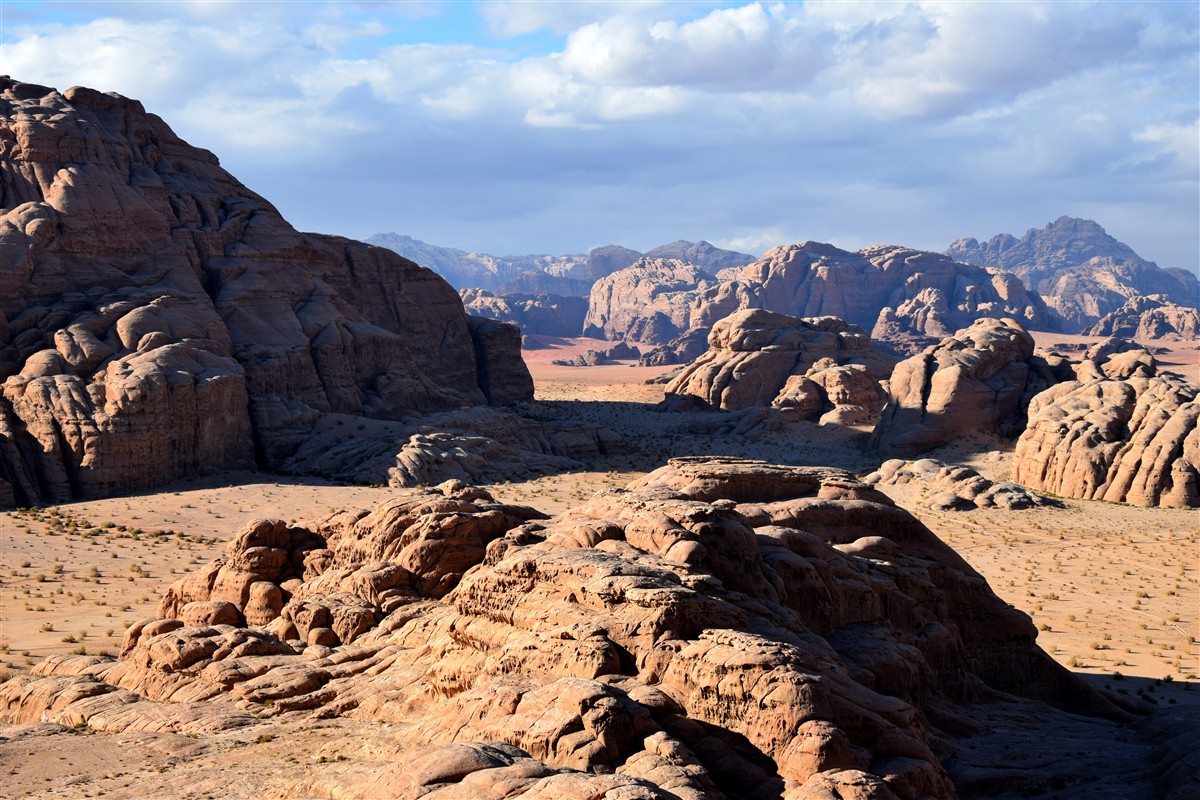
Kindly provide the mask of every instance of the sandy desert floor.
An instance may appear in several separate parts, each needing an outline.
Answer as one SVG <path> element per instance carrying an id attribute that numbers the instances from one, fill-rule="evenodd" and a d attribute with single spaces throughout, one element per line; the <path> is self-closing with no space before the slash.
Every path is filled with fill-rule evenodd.
<path id="1" fill-rule="evenodd" d="M 1114 689 L 1173 702 L 1194 702 L 1200 692 L 1200 514 L 1195 511 L 1139 508 L 1098 502 L 1064 501 L 1062 509 L 934 511 L 923 504 L 923 491 L 907 485 L 885 489 L 967 559 L 1006 601 L 1029 614 L 1040 629 L 1039 643 L 1061 663 Z M 0 513 L 0 676 L 24 671 L 50 653 L 118 651 L 126 627 L 155 613 L 159 596 L 172 581 L 218 555 L 240 525 L 252 517 L 312 518 L 332 508 L 370 507 L 398 490 L 278 478 L 248 472 L 184 481 L 149 494 Z M 831 465 L 866 473 L 876 462 L 865 447 L 867 432 L 799 424 L 755 441 L 713 427 L 724 417 L 716 413 L 666 414 L 653 410 L 663 388 L 644 381 L 669 369 L 617 365 L 585 368 L 552 366 L 549 362 L 598 344 L 581 340 L 526 353 L 537 383 L 538 412 L 551 419 L 574 419 L 615 429 L 626 439 L 627 447 L 591 465 L 592 469 L 488 486 L 497 498 L 557 513 L 603 489 L 621 486 L 677 455 L 719 453 L 790 463 Z M 1000 443 L 979 438 L 930 455 L 946 462 L 969 464 L 991 479 L 1006 479 L 1012 454 Z M 70 775 L 93 774 L 103 758 L 80 746 L 59 771 L 40 767 L 65 794 L 50 792 L 47 796 L 90 796 L 83 790 L 69 792 Z M 41 790 L 20 781 L 15 767 L 10 781 L 0 774 L 0 793 L 31 797 Z M 168 763 L 175 755 L 149 752 L 139 764 Z"/>

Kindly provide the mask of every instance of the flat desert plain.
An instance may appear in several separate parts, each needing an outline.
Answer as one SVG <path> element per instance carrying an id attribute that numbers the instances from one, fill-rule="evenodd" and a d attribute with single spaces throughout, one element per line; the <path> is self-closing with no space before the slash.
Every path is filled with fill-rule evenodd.
<path id="1" fill-rule="evenodd" d="M 1039 642 L 1056 660 L 1117 690 L 1149 692 L 1165 697 L 1192 689 L 1200 674 L 1200 518 L 1195 510 L 1141 508 L 1099 502 L 1064 500 L 1061 509 L 934 511 L 925 504 L 922 488 L 910 485 L 884 489 L 897 503 L 911 511 L 983 574 L 1000 597 L 1029 614 L 1040 630 Z M 273 517 L 301 521 L 337 508 L 367 508 L 401 490 L 243 473 L 185 480 L 153 493 L 0 513 L 0 676 L 24 671 L 50 653 L 117 653 L 126 627 L 153 614 L 168 584 L 220 554 L 239 526 L 252 517 Z M 679 454 L 726 454 L 788 463 L 832 465 L 865 474 L 877 464 L 865 447 L 868 431 L 800 424 L 747 437 L 730 430 L 729 415 L 712 412 L 669 414 L 654 410 L 663 388 L 644 381 L 671 369 L 635 367 L 630 362 L 598 367 L 561 367 L 550 363 L 607 343 L 585 340 L 557 340 L 552 347 L 525 352 L 537 385 L 538 412 L 551 419 L 572 419 L 613 429 L 623 435 L 627 446 L 580 471 L 544 475 L 532 480 L 488 486 L 497 499 L 527 504 L 550 514 L 561 512 L 596 492 L 623 485 Z M 981 439 L 961 442 L 930 455 L 948 463 L 969 464 L 994 481 L 1008 478 L 1012 443 Z"/>

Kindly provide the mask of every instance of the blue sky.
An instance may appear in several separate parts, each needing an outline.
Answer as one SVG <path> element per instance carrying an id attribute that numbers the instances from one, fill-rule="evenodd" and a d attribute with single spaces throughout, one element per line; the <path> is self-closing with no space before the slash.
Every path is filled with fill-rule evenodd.
<path id="1" fill-rule="evenodd" d="M 361 237 L 390 230 L 435 243 L 500 254 L 578 252 L 609 242 L 644 249 L 679 238 L 703 239 L 755 253 L 774 245 L 816 238 L 851 249 L 885 241 L 941 250 L 957 237 L 1023 232 L 1064 214 L 1090 217 L 1159 265 L 1196 269 L 1200 256 L 1200 3 L 1054 3 L 365 2 L 196 2 L 1 2 L 0 69 L 18 79 L 57 86 L 85 85 L 138 98 L 191 143 L 216 151 L 228 171 L 274 203 L 297 228 Z"/>

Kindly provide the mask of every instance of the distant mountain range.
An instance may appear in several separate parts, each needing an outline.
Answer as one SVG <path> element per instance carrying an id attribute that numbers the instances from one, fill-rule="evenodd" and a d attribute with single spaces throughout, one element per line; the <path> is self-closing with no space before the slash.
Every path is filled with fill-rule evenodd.
<path id="1" fill-rule="evenodd" d="M 470 312 L 517 322 L 525 332 L 561 335 L 568 331 L 661 344 L 679 334 L 690 342 L 702 341 L 694 333 L 737 307 L 763 307 L 796 315 L 837 314 L 882 336 L 886 330 L 901 350 L 920 346 L 979 316 L 1018 314 L 1029 328 L 1101 335 L 1110 330 L 1156 331 L 1184 338 L 1193 326 L 1200 300 L 1200 280 L 1186 269 L 1162 269 L 1110 235 L 1095 221 L 1064 216 L 1021 237 L 1003 233 L 983 242 L 970 237 L 954 241 L 944 254 L 954 261 L 917 257 L 917 252 L 898 247 L 915 266 L 906 289 L 892 285 L 879 257 L 861 250 L 856 255 L 826 245 L 819 255 L 823 278 L 792 267 L 776 275 L 772 260 L 719 248 L 707 242 L 676 241 L 643 253 L 616 245 L 599 246 L 586 254 L 495 256 L 433 245 L 393 232 L 368 239 L 439 273 L 462 292 Z M 809 299 L 802 288 L 818 277 L 825 288 Z M 896 318 L 879 328 L 878 315 L 887 307 Z M 980 268 L 1012 275 L 989 278 Z M 956 315 L 967 307 L 973 310 L 960 320 Z M 967 296 L 959 296 L 965 286 L 973 287 Z"/>
<path id="2" fill-rule="evenodd" d="M 438 273 L 457 289 L 479 288 L 500 294 L 525 293 L 546 293 L 568 296 L 587 297 L 594 282 L 645 257 L 681 259 L 709 271 L 745 265 L 755 260 L 755 256 L 719 248 L 705 241 L 695 243 L 682 240 L 657 247 L 645 253 L 616 245 L 598 247 L 585 254 L 496 256 L 429 244 L 410 236 L 393 233 L 382 233 L 368 237 L 367 243 L 382 246 Z"/>
<path id="3" fill-rule="evenodd" d="M 1123 308 L 1130 299 L 1155 295 L 1166 303 L 1193 309 L 1200 304 L 1200 282 L 1191 271 L 1175 268 L 1161 268 L 1139 256 L 1132 248 L 1114 238 L 1095 221 L 1063 216 L 1040 229 L 1030 229 L 1020 239 L 1008 234 L 1000 234 L 982 243 L 973 238 L 958 239 L 945 252 L 957 261 L 1009 271 L 1020 277 L 1027 287 L 1037 291 L 1051 308 L 1064 320 L 1064 331 L 1079 332 L 1089 330 L 1102 318 Z"/>

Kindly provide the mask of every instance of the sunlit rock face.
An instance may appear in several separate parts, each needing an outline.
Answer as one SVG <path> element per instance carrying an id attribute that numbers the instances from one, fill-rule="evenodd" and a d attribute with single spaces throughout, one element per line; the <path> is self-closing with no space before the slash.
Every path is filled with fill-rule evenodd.
<path id="1" fill-rule="evenodd" d="M 297 448 L 322 413 L 334 412 L 386 418 L 486 402 L 485 393 L 505 400 L 532 396 L 513 338 L 491 333 L 474 337 L 458 295 L 440 277 L 388 251 L 340 238 L 296 232 L 271 205 L 222 169 L 215 155 L 187 144 L 136 101 L 79 87 L 64 92 L 5 79 L 0 84 L 0 187 L 3 204 L 0 232 L 0 502 L 66 499 L 127 491 L 207 470 L 277 465 Z M 481 373 L 507 385 L 480 386 Z"/>
<path id="2" fill-rule="evenodd" d="M 295 731 L 292 721 L 344 722 L 373 752 L 398 754 L 375 767 L 300 780 L 342 782 L 336 796 L 419 797 L 428 783 L 471 781 L 444 796 L 482 796 L 681 798 L 954 798 L 956 792 L 950 755 L 962 775 L 1012 777 L 997 754 L 973 754 L 962 742 L 991 728 L 989 713 L 1066 720 L 1063 710 L 1124 720 L 1124 714 L 1037 649 L 1032 621 L 993 595 L 985 581 L 928 529 L 878 491 L 840 470 L 783 466 L 731 458 L 676 459 L 624 489 L 605 491 L 552 519 L 529 508 L 496 502 L 483 490 L 457 482 L 400 493 L 371 510 L 343 511 L 307 523 L 249 520 L 219 559 L 178 580 L 163 594 L 158 617 L 130 627 L 120 657 L 58 656 L 0 687 L 0 720 L 66 720 L 109 733 L 144 728 L 206 736 L 257 724 L 262 731 Z M 505 777 L 522 780 L 502 794 L 469 794 Z M 438 763 L 462 766 L 455 775 L 434 769 Z M 562 794 L 534 787 L 552 779 Z"/>

